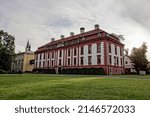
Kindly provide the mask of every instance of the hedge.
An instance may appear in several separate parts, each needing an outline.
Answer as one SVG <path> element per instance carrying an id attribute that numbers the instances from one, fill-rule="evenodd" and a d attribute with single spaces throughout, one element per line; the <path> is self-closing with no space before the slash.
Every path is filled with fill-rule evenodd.
<path id="1" fill-rule="evenodd" d="M 56 74 L 56 73 L 55 69 L 33 69 L 33 71 L 31 72 L 36 73 L 45 73 L 52 74 Z"/>
<path id="2" fill-rule="evenodd" d="M 74 68 L 68 69 L 70 68 L 66 69 L 62 69 L 61 73 L 64 74 L 77 74 L 90 75 L 104 75 L 105 74 L 103 68 Z"/>

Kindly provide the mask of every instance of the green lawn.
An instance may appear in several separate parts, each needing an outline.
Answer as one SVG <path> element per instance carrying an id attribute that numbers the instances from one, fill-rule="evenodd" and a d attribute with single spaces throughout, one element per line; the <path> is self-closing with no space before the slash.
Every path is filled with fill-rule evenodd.
<path id="1" fill-rule="evenodd" d="M 41 100 L 58 99 L 56 100 L 67 99 L 86 99 L 84 100 L 91 99 L 106 99 L 104 100 L 110 99 L 114 100 L 115 99 L 133 99 L 138 99 L 136 100 L 143 99 L 149 99 L 150 101 L 150 75 L 143 76 L 133 75 L 125 75 L 119 76 L 121 75 L 109 76 L 95 76 L 73 75 L 61 75 L 39 74 L 20 74 L 18 75 L 0 75 L 0 99 L 15 100 L 15 99 L 20 100 L 34 100 L 36 99 Z"/>

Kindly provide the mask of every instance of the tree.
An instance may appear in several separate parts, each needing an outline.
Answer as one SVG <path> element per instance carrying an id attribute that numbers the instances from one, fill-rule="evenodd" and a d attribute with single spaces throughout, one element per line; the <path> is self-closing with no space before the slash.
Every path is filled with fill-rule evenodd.
<path id="1" fill-rule="evenodd" d="M 124 48 L 125 56 L 129 56 L 129 49 L 127 47 L 125 50 Z"/>
<path id="2" fill-rule="evenodd" d="M 7 71 L 11 69 L 11 64 L 14 58 L 15 54 L 15 38 L 6 32 L 5 32 L 2 30 L 0 30 L 0 69 L 5 70 Z"/>
<path id="3" fill-rule="evenodd" d="M 139 73 L 139 71 L 143 70 L 146 71 L 147 70 L 147 66 L 148 62 L 146 54 L 147 52 L 147 46 L 145 42 L 142 42 L 144 43 L 140 46 L 142 47 L 136 48 L 134 47 L 131 52 L 130 56 L 129 57 L 131 60 L 136 71 Z"/>

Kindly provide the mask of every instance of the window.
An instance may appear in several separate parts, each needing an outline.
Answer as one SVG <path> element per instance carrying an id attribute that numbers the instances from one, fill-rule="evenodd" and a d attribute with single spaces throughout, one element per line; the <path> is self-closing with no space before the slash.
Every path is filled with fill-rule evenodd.
<path id="1" fill-rule="evenodd" d="M 101 64 L 101 55 L 97 55 L 97 64 Z"/>
<path id="2" fill-rule="evenodd" d="M 111 75 L 112 73 L 112 69 L 110 67 L 109 72 Z"/>
<path id="3" fill-rule="evenodd" d="M 45 59 L 45 52 L 43 55 L 43 59 Z"/>
<path id="4" fill-rule="evenodd" d="M 68 49 L 68 56 L 70 56 L 70 49 Z"/>
<path id="5" fill-rule="evenodd" d="M 120 46 L 120 56 L 122 56 L 122 48 Z"/>
<path id="6" fill-rule="evenodd" d="M 54 66 L 54 60 L 52 60 L 52 66 Z"/>
<path id="7" fill-rule="evenodd" d="M 115 53 L 117 56 L 117 46 L 115 46 Z"/>
<path id="8" fill-rule="evenodd" d="M 92 57 L 90 56 L 88 56 L 88 64 L 91 65 L 92 63 Z"/>
<path id="9" fill-rule="evenodd" d="M 48 53 L 48 60 L 50 57 L 50 53 Z"/>
<path id="10" fill-rule="evenodd" d="M 70 66 L 70 58 L 68 58 L 68 66 Z"/>
<path id="11" fill-rule="evenodd" d="M 116 57 L 114 55 L 114 65 L 116 65 Z"/>
<path id="12" fill-rule="evenodd" d="M 80 60 L 80 64 L 83 65 L 84 64 L 83 57 L 81 57 Z"/>
<path id="13" fill-rule="evenodd" d="M 101 43 L 97 43 L 97 53 L 100 53 L 101 51 Z"/>
<path id="14" fill-rule="evenodd" d="M 109 44 L 109 53 L 111 53 L 111 44 Z"/>
<path id="15" fill-rule="evenodd" d="M 74 58 L 74 66 L 76 66 L 76 58 Z"/>
<path id="16" fill-rule="evenodd" d="M 40 61 L 42 57 L 42 54 L 40 54 Z"/>
<path id="17" fill-rule="evenodd" d="M 20 58 L 18 64 L 20 67 Z"/>
<path id="18" fill-rule="evenodd" d="M 39 62 L 39 67 L 41 67 L 41 62 Z"/>
<path id="19" fill-rule="evenodd" d="M 59 57 L 62 57 L 62 50 L 60 50 L 59 53 Z"/>
<path id="20" fill-rule="evenodd" d="M 47 67 L 49 67 L 49 61 L 47 61 Z"/>
<path id="21" fill-rule="evenodd" d="M 128 64 L 127 60 L 125 63 Z"/>
<path id="22" fill-rule="evenodd" d="M 91 54 L 92 52 L 92 46 L 90 45 L 88 45 L 88 54 Z"/>
<path id="23" fill-rule="evenodd" d="M 61 67 L 61 59 L 59 59 L 59 64 Z"/>
<path id="24" fill-rule="evenodd" d="M 43 67 L 45 67 L 45 61 L 43 61 Z"/>
<path id="25" fill-rule="evenodd" d="M 117 65 L 119 65 L 119 58 L 117 56 Z"/>
<path id="26" fill-rule="evenodd" d="M 123 60 L 124 59 L 120 58 L 121 66 L 123 65 Z"/>
<path id="27" fill-rule="evenodd" d="M 76 56 L 77 52 L 76 53 L 76 48 L 74 48 L 74 56 Z"/>
<path id="28" fill-rule="evenodd" d="M 84 46 L 81 46 L 81 53 L 79 54 L 83 55 L 84 53 Z"/>
<path id="29" fill-rule="evenodd" d="M 112 62 L 112 57 L 113 56 L 109 55 L 109 63 L 111 66 Z"/>
<path id="30" fill-rule="evenodd" d="M 52 52 L 52 58 L 54 58 L 54 52 Z"/>
<path id="31" fill-rule="evenodd" d="M 21 63 L 21 69 L 23 69 L 23 63 Z"/>
<path id="32" fill-rule="evenodd" d="M 36 55 L 36 60 L 38 60 L 38 55 Z"/>
<path id="33" fill-rule="evenodd" d="M 118 72 L 116 68 L 116 70 L 116 75 Z"/>
<path id="34" fill-rule="evenodd" d="M 35 67 L 37 68 L 37 63 L 36 61 Z"/>

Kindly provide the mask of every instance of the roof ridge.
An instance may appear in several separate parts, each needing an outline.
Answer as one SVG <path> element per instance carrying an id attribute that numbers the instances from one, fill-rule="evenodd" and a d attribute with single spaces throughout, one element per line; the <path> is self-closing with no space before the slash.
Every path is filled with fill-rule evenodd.
<path id="1" fill-rule="evenodd" d="M 43 48 L 43 47 L 53 44 L 51 45 L 59 43 L 61 41 L 67 41 L 68 40 L 69 42 L 70 38 L 74 37 L 74 39 L 81 35 L 81 37 L 84 36 L 82 37 L 86 36 L 91 35 L 92 31 L 94 35 L 95 33 L 100 32 L 106 32 L 100 29 L 92 29 L 94 30 L 87 31 L 83 33 L 81 33 L 71 36 L 66 37 L 62 39 L 61 38 L 56 40 L 52 42 L 50 42 L 38 48 Z"/>

